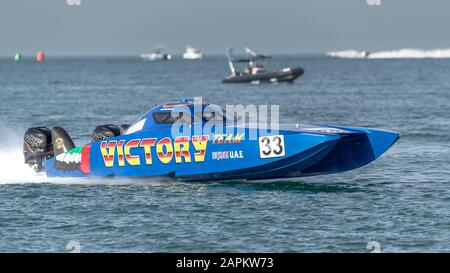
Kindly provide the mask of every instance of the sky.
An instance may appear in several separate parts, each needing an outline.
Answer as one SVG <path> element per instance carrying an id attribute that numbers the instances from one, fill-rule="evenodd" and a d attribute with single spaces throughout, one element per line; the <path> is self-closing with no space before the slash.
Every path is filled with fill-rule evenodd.
<path id="1" fill-rule="evenodd" d="M 141 53 L 159 45 L 165 45 L 172 53 L 179 54 L 183 52 L 186 45 L 198 47 L 208 54 L 223 54 L 226 45 L 238 48 L 247 46 L 258 51 L 274 54 L 321 53 L 328 51 L 351 49 L 372 51 L 408 48 L 433 49 L 438 48 L 450 48 L 450 37 L 448 29 L 450 25 L 450 0 L 381 0 L 381 5 L 369 6 L 367 2 L 376 0 L 80 0 L 81 6 L 71 6 L 66 3 L 74 0 L 0 0 L 0 55 L 9 56 L 17 52 L 31 55 L 42 49 L 49 55 L 132 55 Z"/>

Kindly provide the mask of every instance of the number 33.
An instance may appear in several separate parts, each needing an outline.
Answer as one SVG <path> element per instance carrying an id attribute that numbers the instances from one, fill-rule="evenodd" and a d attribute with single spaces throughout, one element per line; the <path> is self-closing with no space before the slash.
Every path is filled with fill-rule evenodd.
<path id="1" fill-rule="evenodd" d="M 285 151 L 284 136 L 282 135 L 276 135 L 272 136 L 267 136 L 259 137 L 259 142 L 260 158 L 269 158 L 285 156 Z"/>

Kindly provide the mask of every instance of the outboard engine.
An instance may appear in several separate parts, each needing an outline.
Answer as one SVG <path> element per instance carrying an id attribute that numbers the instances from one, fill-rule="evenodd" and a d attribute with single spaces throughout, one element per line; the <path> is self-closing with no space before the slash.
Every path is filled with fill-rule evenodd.
<path id="1" fill-rule="evenodd" d="M 23 147 L 23 151 L 25 163 L 31 167 L 37 172 L 42 171 L 45 160 L 54 156 L 53 152 L 52 141 L 52 135 L 50 130 L 46 127 L 34 127 L 27 130 L 24 136 Z"/>
<path id="2" fill-rule="evenodd" d="M 96 127 L 93 132 L 92 136 L 92 140 L 95 141 L 103 140 L 114 137 L 122 135 L 125 130 L 130 126 L 125 124 L 118 126 L 112 124 L 108 124 L 106 125 L 101 125 Z"/>
<path id="3" fill-rule="evenodd" d="M 50 158 L 66 152 L 76 147 L 75 146 L 71 138 L 63 128 L 59 127 L 55 127 L 51 130 L 46 127 L 34 127 L 28 129 L 24 135 L 23 150 L 25 162 L 37 172 L 43 171 L 45 161 Z"/>

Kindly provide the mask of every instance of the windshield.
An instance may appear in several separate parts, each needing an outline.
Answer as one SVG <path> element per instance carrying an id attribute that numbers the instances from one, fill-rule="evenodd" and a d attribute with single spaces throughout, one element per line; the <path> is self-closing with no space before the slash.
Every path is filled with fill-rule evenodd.
<path id="1" fill-rule="evenodd" d="M 191 117 L 188 113 L 180 112 L 156 112 L 152 114 L 154 115 L 153 116 L 155 123 L 160 124 L 173 124 L 178 121 L 185 123 L 190 123 L 191 121 Z"/>
<path id="2" fill-rule="evenodd" d="M 223 121 L 224 119 L 224 118 L 220 113 L 214 112 L 196 112 L 195 114 L 197 118 L 202 120 L 203 122 L 216 121 Z"/>
<path id="3" fill-rule="evenodd" d="M 189 113 L 185 112 L 180 112 L 169 111 L 165 112 L 155 112 L 152 114 L 155 124 L 166 124 L 185 123 L 202 122 L 200 123 L 215 122 L 232 122 L 236 119 L 232 116 L 230 117 L 226 114 L 220 111 L 209 111 L 195 112 L 194 117 L 192 117 Z"/>

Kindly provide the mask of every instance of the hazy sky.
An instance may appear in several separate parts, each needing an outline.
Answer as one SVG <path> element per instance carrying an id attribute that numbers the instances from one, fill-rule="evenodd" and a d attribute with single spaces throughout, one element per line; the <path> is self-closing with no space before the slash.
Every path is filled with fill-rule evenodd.
<path id="1" fill-rule="evenodd" d="M 238 48 L 246 45 L 258 51 L 273 53 L 319 53 L 331 50 L 341 50 L 350 48 L 370 51 L 413 47 L 426 49 L 450 47 L 450 37 L 448 28 L 450 24 L 450 0 L 382 0 L 382 6 L 369 6 L 365 0 L 81 0 L 81 6 L 69 6 L 65 0 L 0 0 L 0 55 L 12 55 L 15 51 L 33 55 L 37 50 L 42 50 L 51 55 L 138 54 L 158 44 L 164 44 L 174 53 L 181 53 L 187 43 L 202 49 L 207 53 L 223 53 L 226 44 Z"/>

